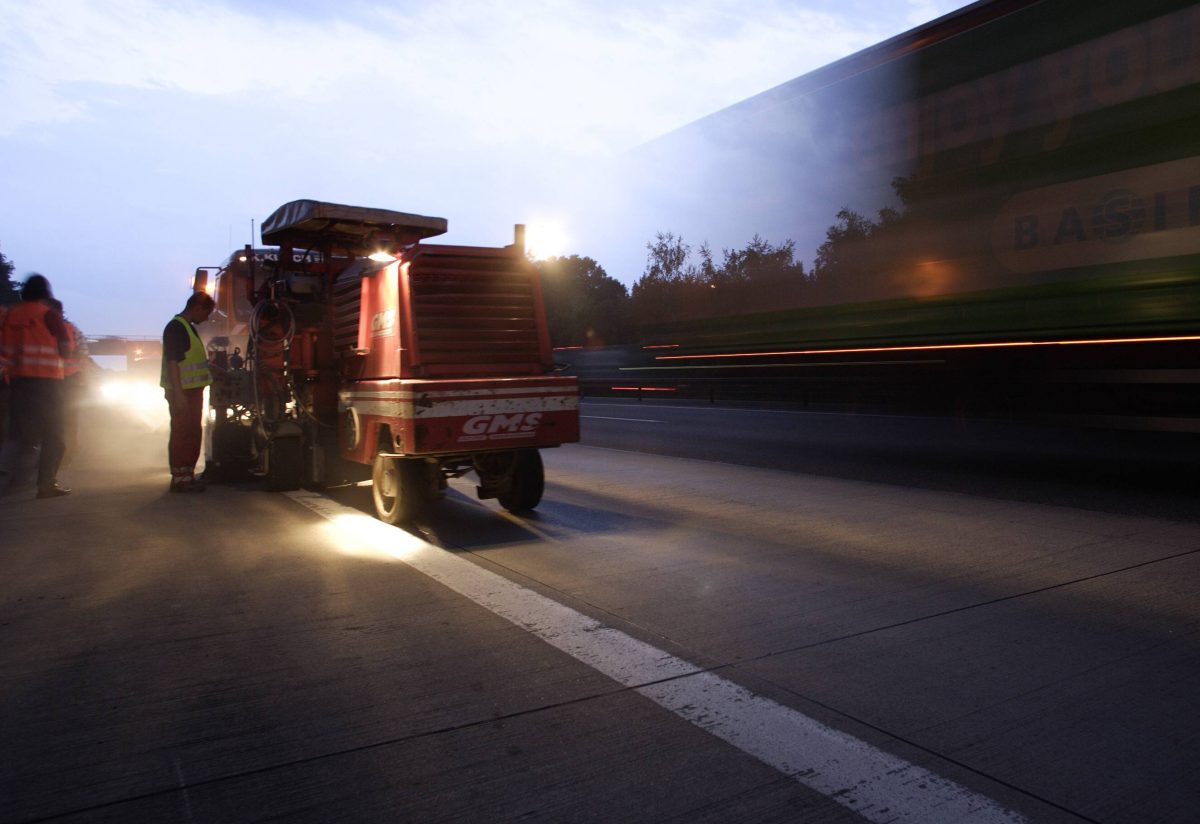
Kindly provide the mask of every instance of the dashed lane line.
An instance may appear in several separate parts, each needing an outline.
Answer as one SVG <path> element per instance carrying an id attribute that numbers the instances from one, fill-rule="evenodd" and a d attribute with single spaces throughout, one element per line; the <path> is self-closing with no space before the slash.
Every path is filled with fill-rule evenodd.
<path id="1" fill-rule="evenodd" d="M 654 419 L 628 418 L 626 417 L 616 417 L 593 415 L 580 415 L 581 418 L 601 420 L 608 420 L 634 422 L 659 423 L 666 423 L 666 421 Z"/>

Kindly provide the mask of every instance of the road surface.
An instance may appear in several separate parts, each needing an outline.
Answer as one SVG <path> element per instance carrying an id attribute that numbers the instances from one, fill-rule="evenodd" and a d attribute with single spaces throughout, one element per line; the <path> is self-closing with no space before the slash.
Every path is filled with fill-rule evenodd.
<path id="1" fill-rule="evenodd" d="M 99 417 L 63 480 L 76 489 L 70 497 L 37 502 L 22 494 L 0 500 L 0 821 L 906 821 L 1187 822 L 1200 807 L 1200 606 L 1200 528 L 1192 499 L 1164 479 L 1187 464 L 1184 451 L 1050 435 L 1049 456 L 1028 433 L 963 431 L 953 424 L 587 402 L 583 444 L 546 452 L 547 494 L 535 517 L 517 518 L 476 499 L 466 478 L 408 532 L 366 518 L 368 489 L 270 495 L 250 483 L 215 487 L 202 496 L 168 495 L 162 429 Z"/>

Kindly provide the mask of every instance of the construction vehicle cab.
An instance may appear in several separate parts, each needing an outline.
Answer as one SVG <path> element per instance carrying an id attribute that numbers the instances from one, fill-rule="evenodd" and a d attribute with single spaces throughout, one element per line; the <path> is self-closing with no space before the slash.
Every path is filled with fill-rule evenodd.
<path id="1" fill-rule="evenodd" d="M 278 208 L 262 225 L 262 239 L 271 249 L 246 249 L 234 255 L 205 285 L 218 303 L 207 333 L 213 359 L 230 367 L 211 389 L 206 458 L 216 472 L 249 470 L 262 475 L 272 490 L 371 481 L 377 516 L 391 524 L 411 520 L 423 502 L 440 497 L 448 478 L 476 473 L 480 498 L 495 497 L 510 511 L 527 511 L 541 500 L 544 478 L 539 449 L 578 440 L 578 397 L 575 379 L 554 374 L 538 276 L 519 242 L 499 249 L 422 243 L 447 231 L 445 219 L 301 199 Z"/>

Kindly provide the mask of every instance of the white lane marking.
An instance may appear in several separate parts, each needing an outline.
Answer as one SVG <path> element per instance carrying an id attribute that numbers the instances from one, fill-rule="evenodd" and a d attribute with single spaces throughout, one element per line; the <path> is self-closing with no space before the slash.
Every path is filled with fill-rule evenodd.
<path id="1" fill-rule="evenodd" d="M 638 422 L 661 423 L 665 423 L 666 421 L 654 419 L 626 418 L 627 417 L 614 417 L 591 415 L 580 415 L 581 418 L 606 420 L 625 421 Z"/>
<path id="2" fill-rule="evenodd" d="M 185 809 L 186 820 L 190 821 L 194 820 L 187 783 L 184 777 L 181 765 L 179 759 L 172 755 L 171 759 L 173 763 L 177 779 L 178 786 L 181 791 Z"/>
<path id="3" fill-rule="evenodd" d="M 989 824 L 1027 821 L 1022 815 L 1006 809 L 988 798 L 883 751 L 637 639 L 411 535 L 316 493 L 301 490 L 284 494 L 352 534 L 354 540 L 401 561 L 591 667 L 872 822 L 910 822 L 922 824 Z"/>

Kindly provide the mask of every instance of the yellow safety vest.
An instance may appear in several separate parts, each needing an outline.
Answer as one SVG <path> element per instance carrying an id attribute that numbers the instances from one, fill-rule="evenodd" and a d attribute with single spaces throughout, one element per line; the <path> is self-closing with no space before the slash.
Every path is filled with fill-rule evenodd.
<path id="1" fill-rule="evenodd" d="M 178 315 L 173 319 L 179 321 L 186 329 L 190 342 L 190 346 L 180 364 L 180 373 L 182 388 L 186 390 L 201 388 L 209 385 L 213 382 L 204 345 L 192 325 L 182 316 Z M 160 384 L 163 388 L 170 388 L 170 383 L 167 371 L 167 362 L 165 354 L 162 364 Z"/>

